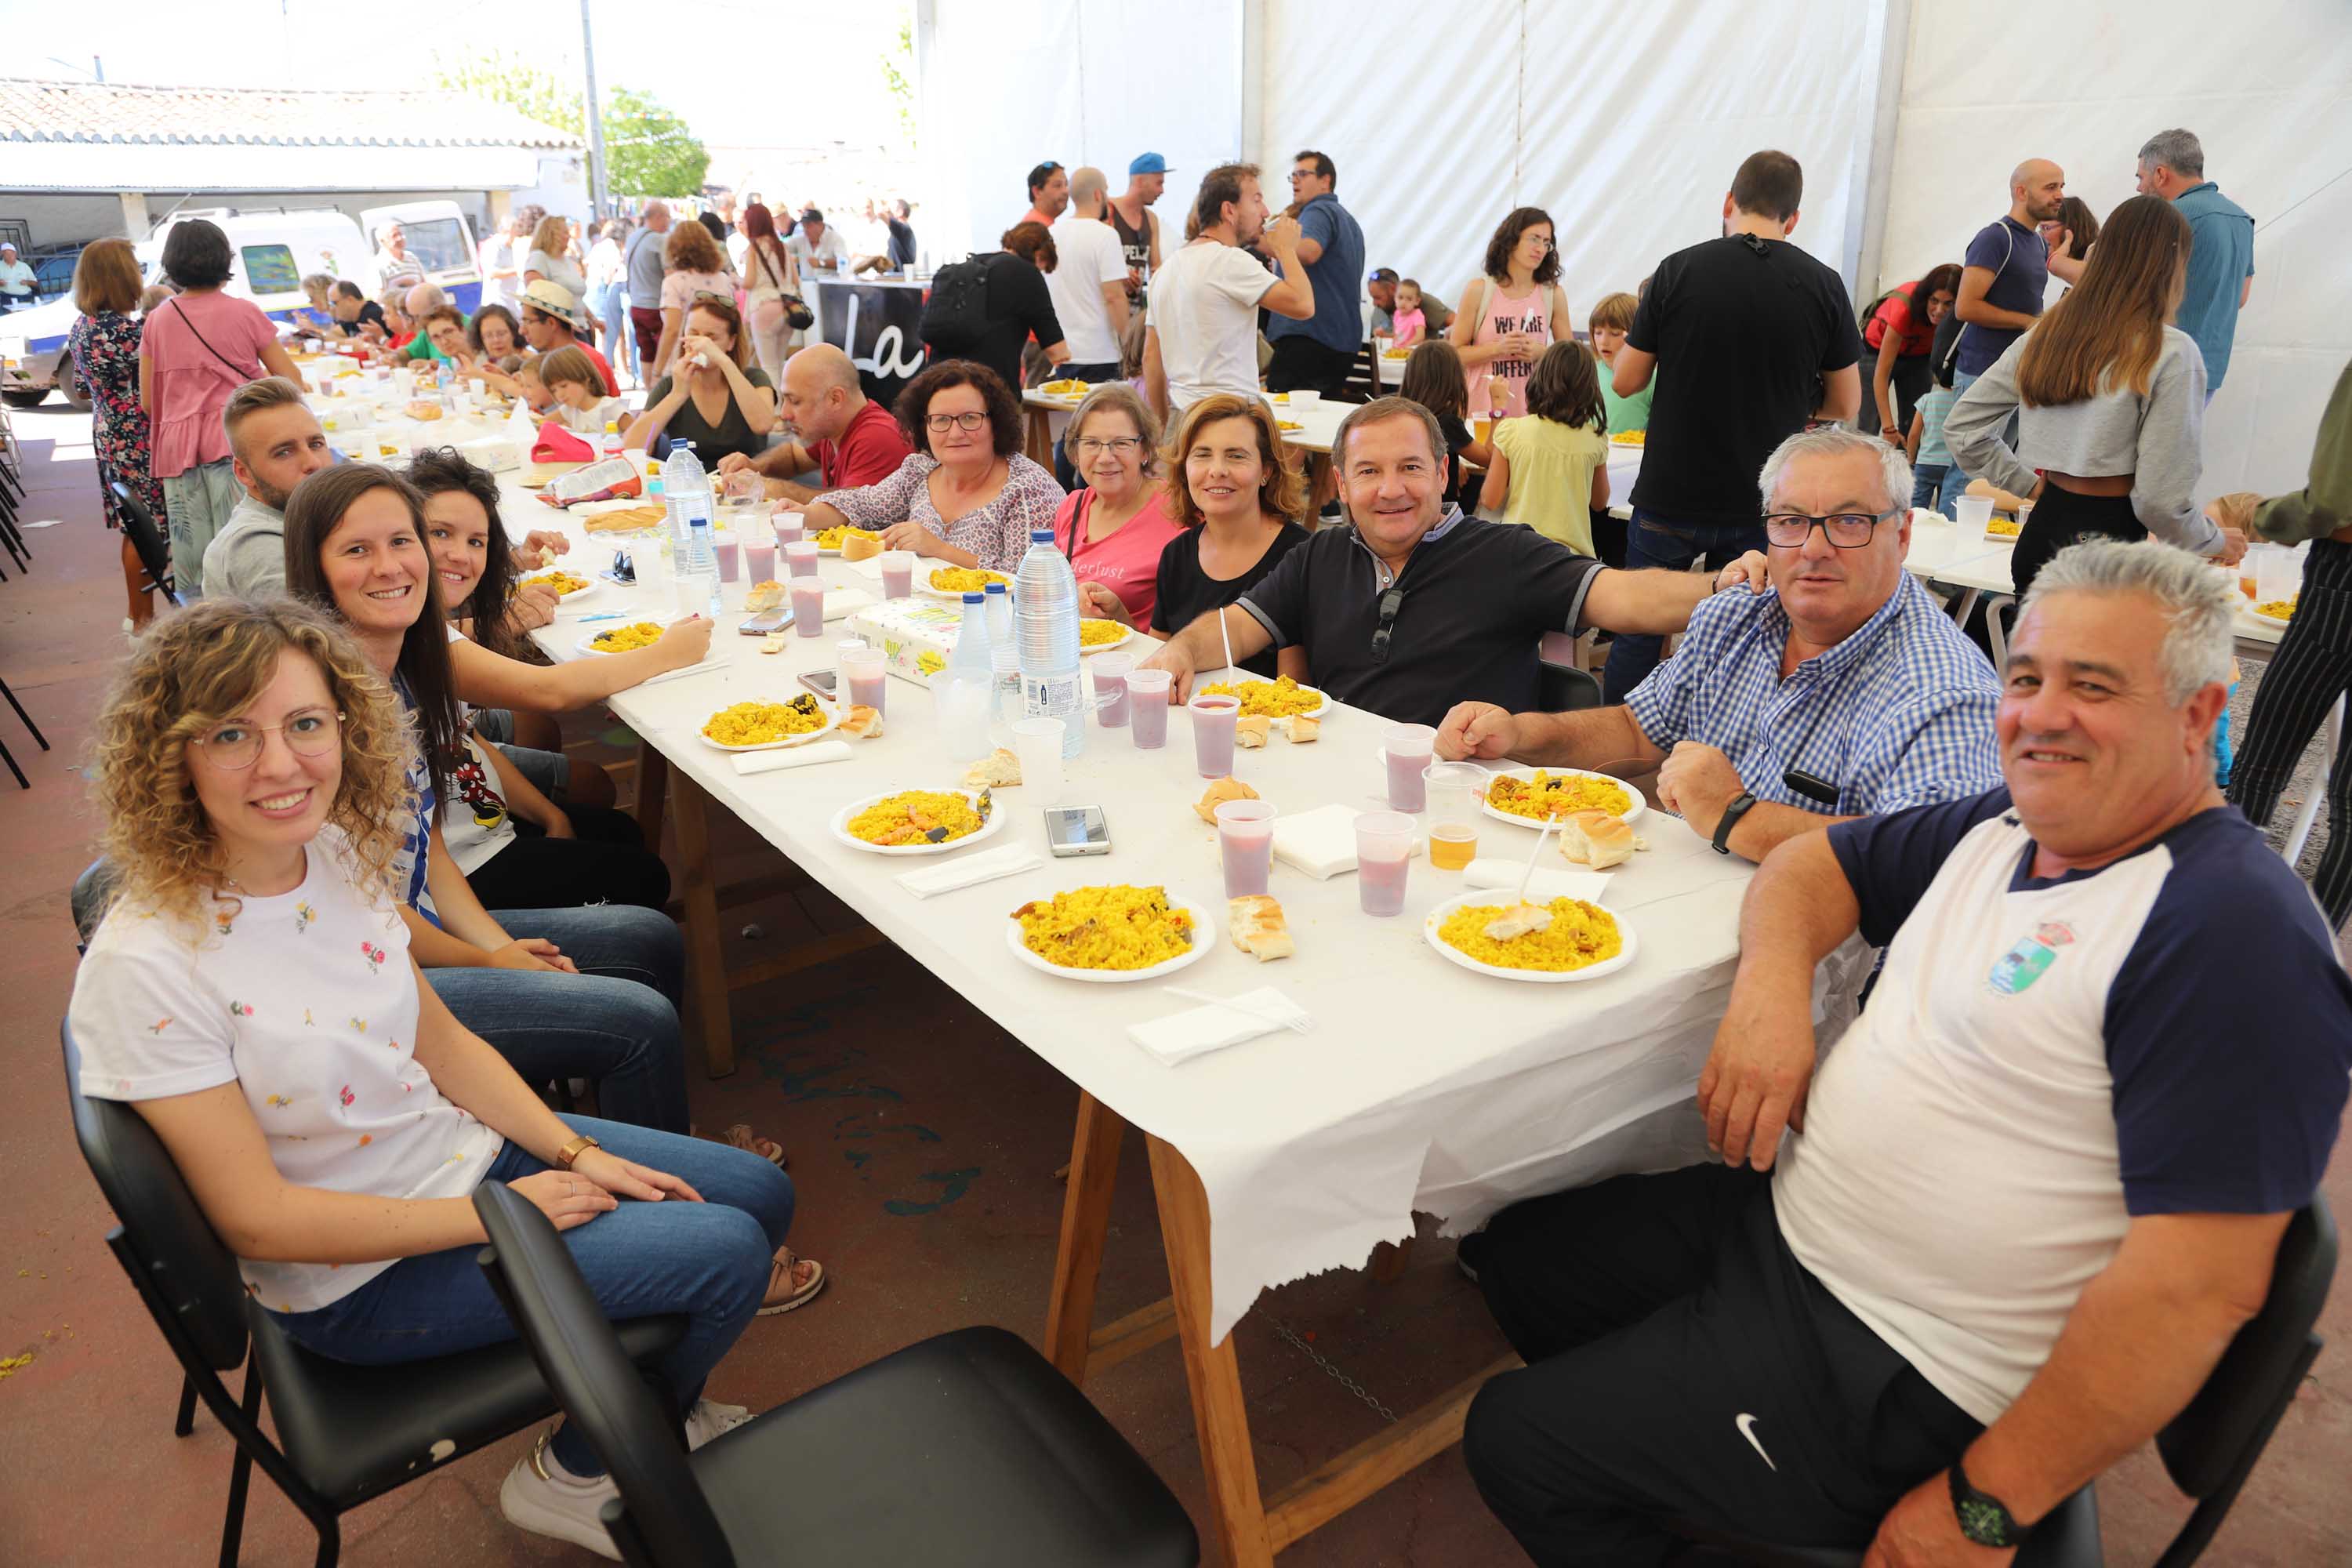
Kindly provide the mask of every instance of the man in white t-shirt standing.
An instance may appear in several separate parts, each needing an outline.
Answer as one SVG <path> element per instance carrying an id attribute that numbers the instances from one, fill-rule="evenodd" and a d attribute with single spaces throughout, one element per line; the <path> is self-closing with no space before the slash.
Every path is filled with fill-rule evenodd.
<path id="1" fill-rule="evenodd" d="M 2066 548 L 2037 576 L 2011 641 L 1996 730 L 2005 785 L 1985 794 L 1850 821 L 1788 841 L 1766 858 L 1745 897 L 1738 967 L 1697 1095 L 1720 1164 L 1619 1179 L 1511 1206 L 1461 1253 L 1528 1368 L 1491 1379 L 1467 1411 L 1464 1458 L 1485 1499 L 1538 1563 L 1663 1563 L 1674 1552 L 1667 1517 L 1770 1544 L 1863 1549 L 1875 1566 L 1999 1564 L 2066 1500 L 2176 1416 L 2265 1299 L 2282 1235 L 2315 1192 L 2341 1126 L 2352 1056 L 2352 986 L 2308 889 L 2215 788 L 2211 742 L 2227 703 L 2237 597 L 2199 558 L 2166 543 L 2101 541 Z M 1819 1067 L 1811 999 L 1818 963 L 1857 932 L 1885 954 L 1867 1010 Z"/>
<path id="2" fill-rule="evenodd" d="M 1260 305 L 1291 320 L 1307 320 L 1315 314 L 1315 298 L 1297 250 L 1299 226 L 1288 217 L 1268 218 L 1255 164 L 1230 163 L 1211 170 L 1202 182 L 1195 205 L 1199 236 L 1165 262 L 1151 281 L 1143 353 L 1146 397 L 1163 423 L 1201 397 L 1223 391 L 1250 396 L 1259 390 L 1255 311 Z M 1280 277 L 1269 272 L 1243 247 L 1261 245 L 1280 264 Z"/>
<path id="3" fill-rule="evenodd" d="M 1129 327 L 1129 305 L 1125 289 L 1126 260 L 1117 234 L 1104 219 L 1108 208 L 1106 175 L 1099 170 L 1083 166 L 1070 174 L 1070 208 L 1050 229 L 1059 261 L 1045 279 L 1072 357 L 1056 370 L 1059 376 L 1095 383 L 1117 378 L 1119 368 L 1119 342 Z"/>

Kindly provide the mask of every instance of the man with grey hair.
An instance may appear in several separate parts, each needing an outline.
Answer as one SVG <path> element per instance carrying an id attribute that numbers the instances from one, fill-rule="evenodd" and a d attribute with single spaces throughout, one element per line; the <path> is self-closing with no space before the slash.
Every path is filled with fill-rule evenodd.
<path id="1" fill-rule="evenodd" d="M 667 204 L 656 199 L 646 205 L 642 224 L 630 237 L 625 247 L 623 267 L 630 327 L 634 332 L 640 366 L 649 372 L 656 360 L 664 326 L 660 302 L 667 265 L 664 247 L 672 219 Z"/>
<path id="2" fill-rule="evenodd" d="M 2189 223 L 2192 238 L 2183 297 L 2176 313 L 2176 324 L 2196 341 L 2206 363 L 2208 400 L 2222 383 L 2231 357 L 2238 315 L 2249 300 L 2253 274 L 2253 220 L 2249 214 L 2224 196 L 2204 173 L 2204 156 L 2199 138 L 2185 129 L 2170 129 L 2152 136 L 2138 152 L 2136 185 L 2137 192 L 2168 199 Z"/>
<path id="3" fill-rule="evenodd" d="M 1658 768 L 1658 798 L 1720 852 L 1759 861 L 1784 841 L 1843 821 L 1982 793 L 2000 781 L 1992 723 L 2000 687 L 1983 655 L 1903 567 L 1910 536 L 1911 472 L 1899 450 L 1838 426 L 1789 437 L 1769 457 L 1760 477 L 1770 594 L 1717 595 L 1699 603 L 1680 648 L 1615 705 L 1570 712 L 1513 714 L 1486 703 L 1457 703 L 1440 726 L 1438 754 L 1599 770 Z"/>
<path id="4" fill-rule="evenodd" d="M 2002 787 L 1798 837 L 1773 853 L 1748 888 L 1729 1003 L 1697 1089 L 1718 1163 L 1609 1182 L 1512 1206 L 1462 1248 L 1493 1313 L 1528 1366 L 1489 1381 L 1466 1415 L 1464 1457 L 1485 1498 L 1539 1563 L 1661 1563 L 1676 1545 L 1661 1521 L 1674 1514 L 1750 1540 L 1859 1551 L 1874 1564 L 1996 1562 L 2182 1410 L 2265 1298 L 2281 1236 L 2315 1191 L 2340 1129 L 2352 1059 L 2352 987 L 2308 891 L 2215 789 L 2210 743 L 2226 703 L 2234 590 L 2192 554 L 2158 542 L 2077 544 L 2037 577 L 2013 636 L 1998 725 Z M 1819 1065 L 1811 1001 L 1817 963 L 1856 933 L 1886 952 L 1868 1009 Z"/>

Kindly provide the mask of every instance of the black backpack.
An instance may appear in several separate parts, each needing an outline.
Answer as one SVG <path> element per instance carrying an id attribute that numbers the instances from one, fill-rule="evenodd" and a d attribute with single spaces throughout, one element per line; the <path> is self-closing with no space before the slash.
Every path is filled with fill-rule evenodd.
<path id="1" fill-rule="evenodd" d="M 950 357 L 972 351 L 981 342 L 990 321 L 987 310 L 987 278 L 992 264 L 1010 257 L 1009 251 L 982 253 L 940 268 L 934 277 L 920 323 L 920 334 L 935 356 Z"/>

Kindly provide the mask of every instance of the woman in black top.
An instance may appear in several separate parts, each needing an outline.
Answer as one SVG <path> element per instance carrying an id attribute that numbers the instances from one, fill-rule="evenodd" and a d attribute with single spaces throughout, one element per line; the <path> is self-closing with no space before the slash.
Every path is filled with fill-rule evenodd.
<path id="1" fill-rule="evenodd" d="M 1285 464 L 1282 440 L 1270 408 L 1262 399 L 1221 393 L 1197 401 L 1184 411 L 1165 455 L 1168 510 L 1181 531 L 1160 553 L 1150 633 L 1165 641 L 1202 616 L 1235 603 L 1309 536 L 1297 520 L 1306 513 L 1307 496 L 1303 476 Z M 1304 683 L 1308 676 L 1303 649 L 1292 647 L 1244 659 L 1243 668 L 1266 679 L 1285 673 Z"/>
<path id="2" fill-rule="evenodd" d="M 659 439 L 691 442 L 706 471 L 715 472 L 721 458 L 733 452 L 751 458 L 763 450 L 776 417 L 776 394 L 767 374 L 751 363 L 751 345 L 733 300 L 703 294 L 689 307 L 670 373 L 649 388 L 645 412 L 627 431 L 625 446 L 663 455 L 668 448 L 655 446 Z"/>
<path id="3" fill-rule="evenodd" d="M 944 357 L 964 357 L 990 367 L 1018 395 L 1022 389 L 1025 345 L 1033 335 L 1048 366 L 1066 363 L 1070 354 L 1044 277 L 1058 265 L 1058 252 L 1045 226 L 1027 221 L 1005 232 L 1000 240 L 1004 251 L 987 263 L 984 308 L 987 321 L 977 339 L 948 356 L 933 352 L 933 363 Z"/>
<path id="4" fill-rule="evenodd" d="M 1415 347 L 1407 362 L 1399 390 L 1401 396 L 1427 407 L 1435 416 L 1449 448 L 1444 500 L 1449 507 L 1467 502 L 1467 510 L 1475 510 L 1477 489 L 1464 485 L 1465 461 L 1483 468 L 1491 466 L 1491 448 L 1487 443 L 1475 439 L 1465 420 L 1468 405 L 1464 363 L 1454 343 L 1434 338 Z"/>

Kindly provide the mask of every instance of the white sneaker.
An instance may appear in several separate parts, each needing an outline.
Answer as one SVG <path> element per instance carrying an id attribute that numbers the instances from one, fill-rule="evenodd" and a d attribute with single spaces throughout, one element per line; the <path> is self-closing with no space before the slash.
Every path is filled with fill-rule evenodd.
<path id="1" fill-rule="evenodd" d="M 715 1437 L 751 1420 L 751 1414 L 746 1406 L 722 1403 L 705 1398 L 698 1400 L 683 1422 L 689 1452 L 698 1449 Z"/>
<path id="2" fill-rule="evenodd" d="M 568 1542 L 616 1562 L 622 1558 L 598 1515 L 605 1502 L 617 1497 L 617 1485 L 609 1475 L 590 1480 L 570 1476 L 546 1453 L 553 1426 L 541 1433 L 529 1454 L 511 1470 L 502 1485 L 499 1499 L 501 1511 L 509 1522 L 524 1531 Z"/>

